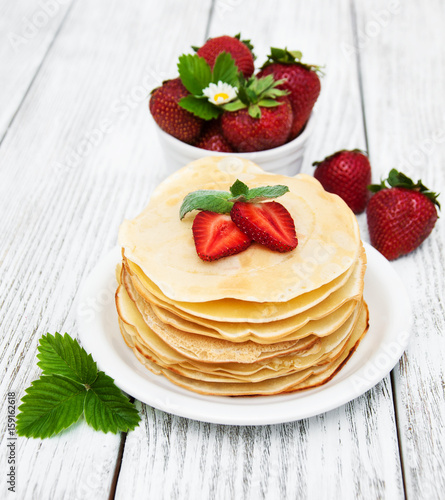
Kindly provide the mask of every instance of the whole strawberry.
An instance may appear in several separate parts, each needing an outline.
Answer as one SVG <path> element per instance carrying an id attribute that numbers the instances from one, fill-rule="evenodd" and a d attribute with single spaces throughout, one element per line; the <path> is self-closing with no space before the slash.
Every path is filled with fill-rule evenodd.
<path id="1" fill-rule="evenodd" d="M 289 99 L 292 107 L 293 115 L 293 121 L 289 141 L 298 136 L 308 121 L 314 105 L 318 98 L 321 88 L 320 80 L 317 74 L 319 70 L 318 66 L 307 65 L 300 62 L 302 56 L 301 52 L 295 51 L 289 51 L 285 49 L 271 48 L 271 54 L 259 73 L 257 77 L 263 77 L 272 74 L 276 80 L 283 80 L 283 83 L 278 87 L 289 92 Z"/>
<path id="2" fill-rule="evenodd" d="M 220 121 L 219 119 L 215 119 L 209 121 L 204 124 L 201 135 L 198 140 L 194 145 L 197 147 L 211 151 L 224 152 L 232 152 L 234 151 L 222 133 Z"/>
<path id="3" fill-rule="evenodd" d="M 361 213 L 366 207 L 370 194 L 368 187 L 371 181 L 371 167 L 367 156 L 360 150 L 343 150 L 337 152 L 320 162 L 314 162 L 313 165 L 317 167 L 315 171 L 314 176 L 322 185 L 326 191 L 336 194 L 344 200 L 354 213 Z"/>
<path id="4" fill-rule="evenodd" d="M 368 188 L 375 193 L 371 198 L 367 207 L 367 218 L 371 244 L 389 260 L 393 260 L 414 250 L 428 237 L 432 230 L 438 217 L 436 205 L 441 208 L 437 199 L 438 195 L 430 191 L 419 180 L 415 185 L 412 180 L 403 174 L 394 169 L 389 174 L 387 181 L 390 187 L 387 186 L 385 179 L 380 185 L 372 185 Z"/>
<path id="5" fill-rule="evenodd" d="M 278 83 L 270 76 L 260 79 L 253 77 L 243 86 L 239 87 L 237 100 L 224 106 L 225 111 L 222 116 L 221 123 L 223 134 L 233 148 L 239 152 L 249 152 L 266 150 L 280 146 L 286 142 L 292 125 L 292 109 L 284 91 L 277 89 Z"/>
<path id="6" fill-rule="evenodd" d="M 212 69 L 218 55 L 222 52 L 227 52 L 232 55 L 238 68 L 246 79 L 254 73 L 254 56 L 252 52 L 253 48 L 249 40 L 243 41 L 240 40 L 240 33 L 234 37 L 226 36 L 226 35 L 208 39 L 206 43 L 202 47 L 197 50 L 197 54 L 205 59 Z"/>
<path id="7" fill-rule="evenodd" d="M 164 83 L 153 91 L 149 103 L 149 108 L 152 115 L 159 127 L 167 133 L 186 143 L 193 143 L 199 137 L 204 120 L 184 109 L 178 104 L 181 98 L 189 95 L 189 93 L 182 83 L 180 78 L 165 81 Z"/>

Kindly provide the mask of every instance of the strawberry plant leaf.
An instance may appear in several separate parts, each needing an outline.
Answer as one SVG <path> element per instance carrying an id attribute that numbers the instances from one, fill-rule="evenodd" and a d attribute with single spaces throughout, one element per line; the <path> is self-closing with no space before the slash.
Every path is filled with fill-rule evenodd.
<path id="1" fill-rule="evenodd" d="M 188 194 L 184 199 L 180 209 L 180 220 L 189 212 L 195 210 L 207 210 L 218 213 L 229 213 L 233 205 L 227 200 L 232 196 L 229 192 L 213 190 L 198 190 Z"/>
<path id="2" fill-rule="evenodd" d="M 76 339 L 72 339 L 67 333 L 63 336 L 56 332 L 55 336 L 48 334 L 41 337 L 39 344 L 37 357 L 40 361 L 36 364 L 42 369 L 44 375 L 58 374 L 83 384 L 89 384 L 93 383 L 97 376 L 97 366 L 91 355 L 86 352 L 79 344 Z"/>
<path id="3" fill-rule="evenodd" d="M 212 80 L 211 68 L 208 63 L 201 57 L 196 54 L 192 55 L 190 54 L 186 55 L 184 54 L 179 57 L 178 67 L 179 75 L 183 84 L 190 93 L 197 96 L 201 96 L 203 89 L 207 87 Z"/>
<path id="4" fill-rule="evenodd" d="M 218 118 L 223 111 L 223 110 L 218 107 L 211 104 L 207 99 L 200 98 L 190 95 L 185 97 L 184 97 L 179 101 L 179 105 L 183 108 L 197 116 L 205 120 L 209 120 L 211 119 Z"/>
<path id="5" fill-rule="evenodd" d="M 387 179 L 382 180 L 380 184 L 372 184 L 367 186 L 368 190 L 374 193 L 384 189 L 395 188 L 403 188 L 417 191 L 421 193 L 431 200 L 440 210 L 441 207 L 438 198 L 439 194 L 431 191 L 419 179 L 416 184 L 409 177 L 395 169 L 391 169 Z"/>
<path id="6" fill-rule="evenodd" d="M 82 384 L 59 375 L 44 375 L 39 379 L 34 381 L 26 391 L 26 395 L 22 399 L 16 423 L 17 434 L 21 436 L 39 438 L 47 438 L 62 431 L 77 421 L 80 417 L 83 411 L 86 389 Z"/>
<path id="7" fill-rule="evenodd" d="M 212 82 L 216 84 L 220 81 L 230 84 L 233 87 L 239 87 L 238 69 L 233 58 L 230 53 L 226 52 L 221 52 L 217 57 L 213 69 L 212 78 Z"/>
<path id="8" fill-rule="evenodd" d="M 257 119 L 261 118 L 261 111 L 260 107 L 256 104 L 251 104 L 248 109 L 248 112 L 249 116 L 255 119 Z"/>
<path id="9" fill-rule="evenodd" d="M 276 107 L 282 104 L 282 102 L 275 101 L 271 99 L 262 99 L 258 104 L 259 106 L 264 107 Z"/>
<path id="10" fill-rule="evenodd" d="M 140 418 L 138 412 L 134 406 L 115 384 L 113 379 L 100 370 L 96 379 L 89 389 L 85 397 L 84 407 L 84 411 L 86 422 L 96 430 L 115 433 L 122 431 L 126 432 L 133 429 L 138 425 Z"/>
<path id="11" fill-rule="evenodd" d="M 227 103 L 221 106 L 224 110 L 232 112 L 237 111 L 241 109 L 243 109 L 247 107 L 242 101 L 238 100 Z"/>

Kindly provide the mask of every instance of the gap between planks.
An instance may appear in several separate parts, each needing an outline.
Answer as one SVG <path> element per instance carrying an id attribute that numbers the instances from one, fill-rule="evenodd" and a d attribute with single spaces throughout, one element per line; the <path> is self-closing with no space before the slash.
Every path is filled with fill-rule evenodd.
<path id="1" fill-rule="evenodd" d="M 362 74 L 361 55 L 359 46 L 357 14 L 355 6 L 355 0 L 350 0 L 351 15 L 352 23 L 352 28 L 354 40 L 354 44 L 357 49 L 356 52 L 356 61 L 358 82 L 362 112 L 364 135 L 367 153 L 370 158 L 370 151 L 369 147 L 365 104 L 363 82 Z M 390 379 L 392 396 L 392 400 L 394 412 L 397 435 L 397 446 L 400 463 L 400 468 L 402 477 L 403 493 L 406 500 L 407 498 L 407 493 L 405 473 L 402 447 L 401 446 L 401 434 L 399 422 L 399 416 L 397 407 L 396 392 L 396 384 L 393 371 L 392 369 L 389 375 Z"/>
<path id="2" fill-rule="evenodd" d="M 114 500 L 117 486 L 121 469 L 123 456 L 128 433 L 122 433 L 118 454 L 116 461 L 115 470 L 110 488 L 108 500 Z M 209 33 L 212 20 L 214 13 L 215 0 L 212 0 L 211 3 L 204 37 L 203 44 L 209 37 Z M 46 52 L 43 60 L 30 84 L 31 86 L 43 62 L 60 30 L 60 26 L 51 44 Z M 69 11 L 76 0 L 73 0 L 73 2 L 68 10 L 66 15 L 61 24 L 62 26 Z M 14 118 L 21 106 L 21 102 L 8 127 L 12 124 Z M 24 100 L 29 89 L 29 87 L 22 101 Z M 134 403 L 134 398 L 130 398 L 133 403 Z M 3 139 L 0 142 L 0 146 Z"/>

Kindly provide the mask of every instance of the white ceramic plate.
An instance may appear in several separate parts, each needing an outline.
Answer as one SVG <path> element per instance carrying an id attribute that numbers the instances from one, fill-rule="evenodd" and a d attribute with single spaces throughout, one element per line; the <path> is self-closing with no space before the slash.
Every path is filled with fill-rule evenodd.
<path id="1" fill-rule="evenodd" d="M 100 261 L 81 289 L 78 302 L 78 322 L 80 339 L 85 349 L 91 353 L 101 369 L 113 378 L 120 388 L 137 399 L 161 410 L 181 416 L 212 423 L 240 425 L 257 425 L 283 423 L 313 416 L 340 406 L 359 396 L 375 385 L 390 372 L 404 351 L 408 342 L 412 315 L 408 296 L 403 284 L 389 262 L 371 246 L 365 244 L 368 261 L 364 295 L 369 307 L 370 317 L 370 329 L 354 354 L 340 372 L 328 383 L 320 387 L 299 392 L 274 396 L 248 397 L 225 397 L 200 395 L 175 385 L 162 376 L 154 375 L 139 362 L 123 340 L 120 334 L 114 300 L 116 286 L 115 267 L 121 258 L 120 249 L 116 247 Z"/>

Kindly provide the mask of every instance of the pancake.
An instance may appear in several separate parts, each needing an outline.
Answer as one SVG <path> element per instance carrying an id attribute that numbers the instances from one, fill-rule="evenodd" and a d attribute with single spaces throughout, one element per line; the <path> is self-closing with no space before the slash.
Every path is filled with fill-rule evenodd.
<path id="1" fill-rule="evenodd" d="M 206 340 L 210 337 L 230 340 L 233 344 L 234 338 L 222 328 L 218 332 L 202 326 L 191 321 L 183 321 L 186 325 L 186 330 L 172 326 L 165 322 L 156 315 L 154 308 L 151 304 L 143 299 L 134 288 L 124 268 L 122 271 L 122 281 L 130 298 L 131 298 L 142 315 L 145 323 L 158 334 L 158 335 L 169 343 L 182 344 L 187 337 L 186 333 L 197 334 L 201 336 L 201 342 L 205 344 Z M 263 335 L 259 343 L 266 345 L 278 342 L 288 341 L 301 339 L 313 336 L 318 337 L 326 337 L 338 328 L 350 317 L 357 305 L 357 300 L 351 300 L 343 306 L 337 309 L 327 317 L 306 322 L 304 326 L 284 336 L 278 336 L 273 329 L 276 322 L 272 322 L 271 330 L 269 330 L 269 337 Z M 255 334 L 250 334 L 248 340 L 258 343 L 258 338 Z M 239 324 L 222 323 L 219 323 L 228 329 Z M 238 336 L 235 341 L 240 341 Z"/>
<path id="2" fill-rule="evenodd" d="M 234 158 L 208 157 L 191 163 L 168 178 L 155 191 L 143 212 L 131 221 L 124 221 L 119 230 L 119 241 L 122 248 L 122 262 L 116 267 L 116 305 L 120 330 L 124 340 L 139 361 L 155 374 L 164 376 L 177 385 L 202 394 L 226 396 L 267 395 L 303 390 L 326 383 L 343 367 L 368 329 L 368 310 L 363 298 L 366 257 L 354 214 L 338 196 L 326 192 L 313 177 L 304 174 L 288 177 L 267 173 L 251 162 Z M 179 212 L 185 195 L 199 189 L 228 190 L 237 178 L 252 187 L 283 184 L 290 188 L 279 200 L 290 213 L 295 223 L 299 246 L 289 252 L 275 252 L 255 242 L 241 253 L 211 262 L 202 261 L 196 253 L 191 227 L 196 213 L 190 212 L 180 221 Z"/>
<path id="3" fill-rule="evenodd" d="M 317 340 L 316 336 L 307 337 L 303 340 L 295 340 L 267 345 L 257 344 L 251 341 L 235 344 L 229 341 L 183 332 L 169 335 L 168 331 L 163 332 L 162 337 L 158 335 L 148 326 L 139 310 L 131 300 L 123 286 L 119 286 L 116 293 L 116 305 L 120 319 L 137 330 L 147 345 L 151 345 L 155 351 L 166 350 L 161 342 L 165 343 L 174 352 L 170 352 L 171 360 L 178 361 L 177 353 L 192 360 L 203 361 L 210 363 L 225 362 L 251 363 L 261 361 L 278 355 L 307 349 L 313 346 Z"/>
<path id="4" fill-rule="evenodd" d="M 245 323 L 265 323 L 292 317 L 322 302 L 337 290 L 342 289 L 343 302 L 360 296 L 363 289 L 363 278 L 366 267 L 366 256 L 361 244 L 357 262 L 343 275 L 313 291 L 309 292 L 285 302 L 277 302 L 257 303 L 235 299 L 224 299 L 199 303 L 174 301 L 165 296 L 160 289 L 146 278 L 145 279 L 135 271 L 135 265 L 130 263 L 124 258 L 124 264 L 131 277 L 133 285 L 140 295 L 146 300 L 180 315 L 181 311 L 190 315 L 211 320 L 220 320 Z M 336 304 L 331 301 L 324 304 L 322 311 L 328 303 L 334 309 Z"/>
<path id="5" fill-rule="evenodd" d="M 141 355 L 137 354 L 138 359 L 149 369 L 155 373 L 161 373 L 175 384 L 201 394 L 224 396 L 269 395 L 291 392 L 317 387 L 329 381 L 344 365 L 356 349 L 368 329 L 368 314 L 367 307 L 364 307 L 363 312 L 359 319 L 340 356 L 332 362 L 322 365 L 311 367 L 293 374 L 274 378 L 255 383 L 229 383 L 207 382 L 186 377 L 152 363 Z"/>
<path id="6" fill-rule="evenodd" d="M 199 333 L 202 325 L 206 330 L 205 335 L 220 337 L 236 342 L 248 340 L 265 343 L 278 340 L 289 335 L 297 339 L 295 332 L 306 325 L 309 321 L 325 318 L 344 305 L 348 304 L 343 310 L 343 320 L 351 313 L 356 301 L 360 299 L 363 291 L 363 281 L 366 265 L 366 256 L 363 250 L 359 260 L 347 282 L 339 289 L 311 308 L 302 311 L 298 308 L 292 309 L 292 305 L 274 304 L 257 304 L 253 308 L 250 303 L 243 303 L 243 306 L 250 306 L 251 311 L 242 313 L 244 318 L 249 314 L 250 321 L 240 321 L 239 312 L 241 307 L 232 308 L 228 306 L 213 304 L 213 310 L 211 318 L 201 316 L 201 310 L 195 315 L 176 306 L 179 304 L 164 301 L 151 294 L 145 292 L 137 278 L 127 272 L 128 268 L 125 264 L 125 272 L 123 276 L 124 283 L 130 295 L 136 294 L 152 306 L 154 313 L 163 321 L 184 331 Z M 262 323 L 257 319 L 262 315 Z M 288 316 L 295 310 L 296 314 Z M 272 316 L 272 321 L 267 320 Z"/>
<path id="7" fill-rule="evenodd" d="M 211 157 L 198 160 L 174 173 L 155 190 L 148 205 L 140 215 L 131 221 L 125 220 L 119 229 L 119 242 L 124 250 L 126 258 L 140 268 L 141 272 L 169 298 L 178 302 L 207 303 L 211 301 L 234 299 L 255 302 L 279 302 L 286 303 L 291 299 L 318 289 L 344 275 L 357 260 L 360 249 L 359 229 L 355 216 L 344 202 L 337 196 L 326 192 L 317 180 L 305 174 L 289 177 L 266 173 L 252 162 L 241 159 L 235 172 L 232 163 L 221 157 Z M 280 198 L 280 202 L 293 214 L 299 243 L 294 251 L 285 253 L 273 252 L 259 244 L 254 244 L 242 253 L 210 263 L 202 261 L 196 254 L 191 228 L 195 214 L 189 213 L 180 221 L 179 210 L 185 195 L 197 189 L 216 189 L 228 191 L 237 178 L 253 187 L 275 184 L 285 184 L 291 190 Z"/>
<path id="8" fill-rule="evenodd" d="M 239 383 L 247 381 L 253 383 L 272 378 L 288 373 L 295 373 L 309 367 L 328 363 L 334 361 L 343 351 L 360 315 L 364 313 L 364 309 L 361 304 L 349 321 L 333 334 L 319 341 L 319 345 L 315 345 L 296 353 L 278 355 L 271 360 L 251 363 L 235 363 L 231 362 L 219 363 L 207 363 L 200 361 L 193 361 L 175 353 L 164 343 L 158 339 L 152 330 L 145 325 L 140 314 L 137 309 L 132 307 L 131 302 L 124 288 L 120 287 L 118 291 L 118 308 L 121 321 L 121 326 L 132 340 L 130 344 L 143 356 L 160 366 L 186 377 L 211 382 L 234 382 Z"/>

